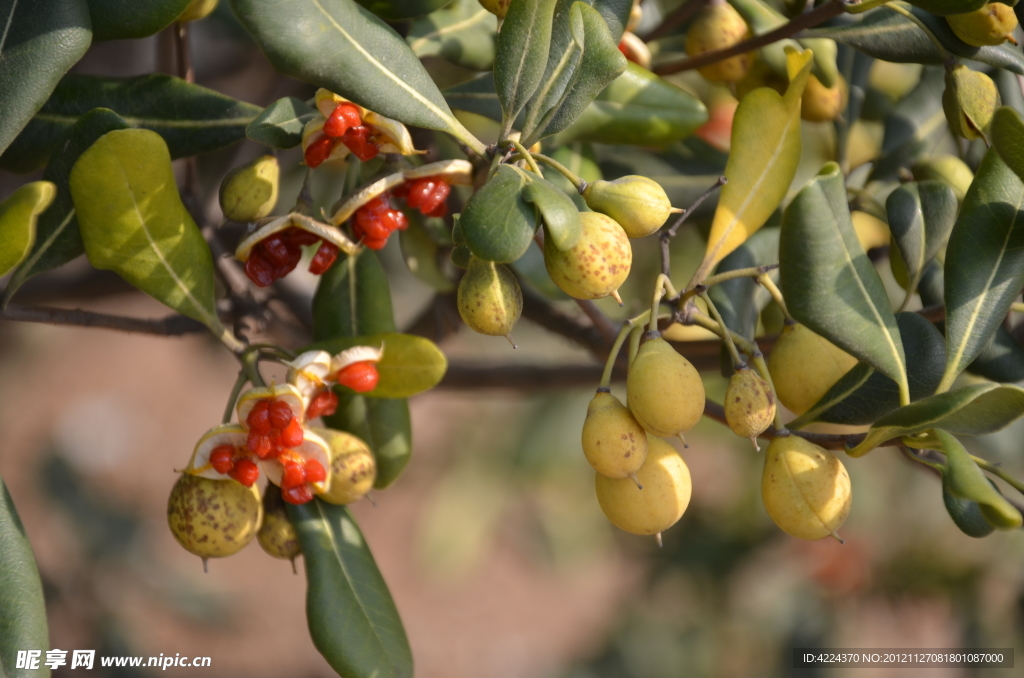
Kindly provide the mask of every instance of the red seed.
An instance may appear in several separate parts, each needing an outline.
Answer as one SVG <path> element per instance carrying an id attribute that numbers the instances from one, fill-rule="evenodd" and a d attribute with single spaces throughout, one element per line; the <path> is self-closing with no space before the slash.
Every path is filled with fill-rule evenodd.
<path id="1" fill-rule="evenodd" d="M 375 157 L 379 154 L 379 146 L 370 139 L 372 131 L 369 127 L 362 125 L 348 129 L 340 139 L 360 160 L 365 161 L 369 160 Z"/>
<path id="2" fill-rule="evenodd" d="M 309 420 L 321 416 L 334 414 L 337 408 L 338 402 L 338 397 L 330 390 L 324 390 L 313 397 L 307 410 L 306 417 Z"/>
<path id="3" fill-rule="evenodd" d="M 291 422 L 294 417 L 292 409 L 286 402 L 279 400 L 275 400 L 269 404 L 269 420 L 272 428 L 283 429 Z"/>
<path id="4" fill-rule="evenodd" d="M 396 230 L 405 230 L 408 226 L 408 220 L 404 212 L 398 210 L 394 210 L 394 214 L 392 216 L 392 222 Z"/>
<path id="5" fill-rule="evenodd" d="M 323 135 L 308 146 L 304 153 L 304 160 L 308 167 L 313 168 L 317 167 L 328 158 L 339 140 L 325 135 Z"/>
<path id="6" fill-rule="evenodd" d="M 267 259 L 276 267 L 280 266 L 287 263 L 291 257 L 291 253 L 292 247 L 281 234 L 274 234 L 261 241 L 263 252 Z"/>
<path id="7" fill-rule="evenodd" d="M 424 215 L 428 215 L 437 210 L 439 206 L 444 205 L 450 193 L 451 189 L 450 185 L 443 181 L 438 181 L 429 195 L 425 196 L 419 208 Z"/>
<path id="8" fill-rule="evenodd" d="M 260 287 L 266 287 L 272 284 L 276 279 L 273 265 L 265 258 L 258 246 L 251 253 L 245 264 L 245 274 L 254 284 Z"/>
<path id="9" fill-rule="evenodd" d="M 393 196 L 402 198 L 406 197 L 409 191 L 411 182 L 406 181 L 390 189 L 389 188 L 390 192 Z"/>
<path id="10" fill-rule="evenodd" d="M 233 478 L 246 487 L 251 487 L 258 478 L 260 473 L 259 468 L 252 460 L 244 458 L 237 461 L 234 468 L 228 475 Z"/>
<path id="11" fill-rule="evenodd" d="M 387 238 L 380 239 L 370 238 L 365 238 L 362 242 L 363 245 L 368 248 L 374 250 L 378 250 L 382 249 L 386 246 Z"/>
<path id="12" fill-rule="evenodd" d="M 409 207 L 419 209 L 423 204 L 433 193 L 436 187 L 437 182 L 433 179 L 428 177 L 414 180 L 409 183 L 407 191 L 406 202 Z"/>
<path id="13" fill-rule="evenodd" d="M 360 126 L 361 122 L 360 111 L 354 104 L 348 103 L 339 103 L 328 118 L 323 127 L 324 134 L 334 137 L 340 137 L 344 135 L 349 128 Z"/>
<path id="14" fill-rule="evenodd" d="M 308 270 L 315 275 L 319 275 L 327 271 L 336 259 L 339 253 L 339 248 L 331 243 L 324 241 L 321 243 L 313 257 Z"/>
<path id="15" fill-rule="evenodd" d="M 233 445 L 220 445 L 211 452 L 209 457 L 209 461 L 214 470 L 221 474 L 227 474 L 236 467 L 233 458 L 235 453 Z"/>
<path id="16" fill-rule="evenodd" d="M 294 417 L 291 422 L 281 431 L 281 446 L 290 449 L 300 446 L 304 439 L 304 434 L 302 426 Z"/>
<path id="17" fill-rule="evenodd" d="M 299 505 L 307 503 L 313 499 L 313 492 L 311 487 L 306 483 L 301 485 L 287 489 L 282 489 L 282 497 L 284 501 L 295 505 Z"/>
<path id="18" fill-rule="evenodd" d="M 359 393 L 364 393 L 373 390 L 377 385 L 379 378 L 374 362 L 368 361 L 364 361 L 351 364 L 339 371 L 336 377 L 336 382 Z"/>
<path id="19" fill-rule="evenodd" d="M 425 216 L 432 217 L 437 217 L 441 218 L 445 217 L 448 213 L 448 207 L 447 202 L 441 202 L 435 209 L 429 212 L 425 213 Z"/>
<path id="20" fill-rule="evenodd" d="M 271 439 L 268 435 L 258 433 L 254 431 L 250 431 L 247 440 L 247 448 L 251 453 L 256 454 L 259 458 L 264 459 L 270 457 L 274 450 L 274 446 Z"/>
<path id="21" fill-rule="evenodd" d="M 303 465 L 295 463 L 284 463 L 281 481 L 281 485 L 282 489 L 289 489 L 306 483 L 306 473 Z"/>
<path id="22" fill-rule="evenodd" d="M 304 468 L 306 481 L 312 483 L 317 483 L 326 480 L 327 475 L 325 469 L 319 461 L 315 460 L 308 460 L 305 464 Z"/>
<path id="23" fill-rule="evenodd" d="M 306 246 L 314 244 L 320 240 L 320 236 L 309 231 L 293 226 L 282 232 L 282 236 L 290 243 L 300 246 Z"/>
<path id="24" fill-rule="evenodd" d="M 270 420 L 270 416 L 269 408 L 270 402 L 266 399 L 261 399 L 250 411 L 246 419 L 246 422 L 250 430 L 258 433 L 265 434 L 269 432 L 272 427 Z"/>

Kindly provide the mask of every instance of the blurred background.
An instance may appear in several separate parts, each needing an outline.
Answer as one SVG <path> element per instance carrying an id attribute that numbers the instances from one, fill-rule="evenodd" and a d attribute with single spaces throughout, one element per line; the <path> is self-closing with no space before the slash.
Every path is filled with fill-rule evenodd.
<path id="1" fill-rule="evenodd" d="M 961 534 L 945 514 L 938 477 L 888 448 L 846 462 L 854 487 L 853 509 L 838 541 L 800 542 L 775 529 L 760 503 L 761 455 L 718 423 L 705 420 L 689 436 L 689 449 L 681 451 L 693 475 L 693 503 L 660 550 L 652 540 L 618 532 L 604 519 L 593 493 L 593 473 L 581 453 L 579 434 L 594 384 L 549 379 L 546 388 L 440 388 L 412 399 L 414 457 L 394 486 L 352 507 L 405 621 L 420 678 L 741 678 L 751 676 L 1006 676 L 1008 670 L 792 670 L 792 647 L 1014 647 L 1024 632 L 1024 534 L 1000 532 L 980 541 Z M 203 336 L 168 338 L 0 321 L 0 467 L 34 547 L 46 590 L 52 648 L 97 650 L 97 655 L 181 655 L 213 658 L 203 675 L 314 678 L 334 675 L 310 642 L 304 614 L 305 578 L 252 544 L 233 558 L 210 561 L 209 573 L 175 542 L 166 525 L 166 497 L 199 436 L 218 421 L 238 368 L 221 346 Z M 310 97 L 313 89 L 277 75 L 222 5 L 190 30 L 197 83 L 261 106 L 283 96 Z M 168 310 L 82 259 L 27 283 L 15 301 L 144 317 L 162 317 Z M 590 352 L 525 320 L 515 329 L 516 351 L 503 340 L 459 331 L 440 342 L 453 365 L 597 369 Z M 174 70 L 172 37 L 164 33 L 148 39 L 96 44 L 74 72 L 123 76 Z M 663 167 L 644 171 L 664 183 L 676 205 L 685 205 L 720 173 L 725 159 L 694 161 L 695 138 L 665 151 Z M 390 275 L 399 328 L 408 327 L 432 304 L 433 292 L 410 275 L 395 238 L 381 254 Z M 248 142 L 199 159 L 199 182 L 209 223 L 220 222 L 216 192 L 224 172 L 264 151 Z M 616 321 L 642 310 L 656 272 L 656 242 L 638 241 L 624 309 L 602 302 L 599 307 Z M 876 64 L 869 95 L 890 108 L 920 78 L 920 68 Z M 974 442 L 974 451 L 1024 476 L 1020 426 Z M 687 278 L 703 251 L 702 235 L 712 204 L 673 243 L 673 272 Z M 833 152 L 830 125 L 805 123 L 806 169 L 797 186 Z M 298 152 L 283 152 L 282 210 L 293 204 L 303 175 Z M 290 299 L 308 300 L 317 281 L 300 267 L 284 282 Z M 632 165 L 628 153 L 596 151 L 607 176 Z M 708 396 L 720 401 L 726 383 L 716 370 L 705 375 Z M 0 173 L 0 197 L 34 177 Z M 272 338 L 293 348 L 305 341 L 300 316 L 293 331 Z M 324 170 L 315 197 L 323 204 L 339 178 Z M 726 96 L 684 76 L 674 80 L 709 99 Z M 881 122 L 862 122 L 863 143 L 881 137 Z M 581 316 L 574 303 L 556 300 L 553 305 L 568 317 Z M 453 82 L 463 76 L 435 62 L 432 72 Z M 115 669 L 109 675 L 156 675 L 152 669 Z M 488 123 L 466 117 L 480 135 L 488 135 Z M 878 269 L 894 285 L 885 262 Z"/>

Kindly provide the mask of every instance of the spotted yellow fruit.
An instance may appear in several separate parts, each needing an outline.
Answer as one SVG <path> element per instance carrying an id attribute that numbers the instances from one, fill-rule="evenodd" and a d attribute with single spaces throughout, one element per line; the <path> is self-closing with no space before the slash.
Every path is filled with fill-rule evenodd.
<path id="1" fill-rule="evenodd" d="M 726 421 L 732 431 L 741 437 L 754 440 L 772 424 L 776 410 L 775 397 L 766 381 L 750 368 L 742 367 L 731 377 L 726 391 L 724 406 Z"/>
<path id="2" fill-rule="evenodd" d="M 281 559 L 292 560 L 302 553 L 294 527 L 287 516 L 286 507 L 280 492 L 276 487 L 270 486 L 264 494 L 263 499 L 264 516 L 262 525 L 257 535 L 257 540 L 263 550 L 272 557 Z"/>
<path id="3" fill-rule="evenodd" d="M 627 381 L 627 403 L 635 418 L 648 432 L 660 437 L 673 437 L 692 428 L 699 420 L 703 413 L 705 402 L 704 386 L 699 374 L 692 364 L 659 336 L 647 341 L 641 345 L 636 357 L 630 366 Z"/>
<path id="4" fill-rule="evenodd" d="M 729 4 L 723 2 L 709 4 L 701 10 L 686 34 L 686 51 L 688 55 L 693 56 L 704 52 L 727 48 L 749 37 L 749 29 L 740 14 Z M 697 69 L 702 76 L 711 82 L 735 82 L 743 78 L 753 63 L 753 53 L 745 53 Z"/>
<path id="5" fill-rule="evenodd" d="M 637 474 L 642 489 L 631 479 L 612 479 L 596 473 L 595 488 L 600 507 L 610 522 L 624 531 L 639 535 L 654 535 L 666 530 L 679 520 L 688 506 L 691 495 L 691 477 L 687 466 L 675 449 L 665 441 L 653 436 L 648 436 L 648 454 L 645 462 Z"/>
<path id="6" fill-rule="evenodd" d="M 789 410 L 798 415 L 805 413 L 848 371 L 857 364 L 858 360 L 800 323 L 785 326 L 769 356 L 768 366 L 778 400 Z"/>
<path id="7" fill-rule="evenodd" d="M 376 463 L 372 452 L 365 442 L 351 434 L 331 429 L 314 428 L 313 430 L 328 443 L 331 452 L 330 483 L 326 491 L 317 495 L 322 499 L 332 504 L 349 504 L 363 497 L 372 489 L 376 476 Z"/>
<path id="8" fill-rule="evenodd" d="M 523 306 L 523 297 L 521 288 L 514 274 L 503 264 L 481 260 L 475 256 L 470 258 L 468 267 L 458 286 L 457 295 L 457 305 L 460 315 L 467 326 L 479 333 L 494 336 L 508 336 L 520 317 Z"/>
<path id="9" fill-rule="evenodd" d="M 999 45 L 1008 40 L 1018 25 L 1018 21 L 1013 8 L 1005 4 L 997 2 L 991 2 L 973 11 L 961 14 L 954 14 L 946 17 L 946 21 L 955 34 L 967 44 L 978 47 Z"/>
<path id="10" fill-rule="evenodd" d="M 632 262 L 632 250 L 626 233 L 614 219 L 597 212 L 585 212 L 580 214 L 582 228 L 580 238 L 570 250 L 559 250 L 550 238 L 545 241 L 544 252 L 545 266 L 553 282 L 568 295 L 577 299 L 596 299 L 611 295 L 618 296 L 616 291 L 628 276 Z"/>
<path id="11" fill-rule="evenodd" d="M 828 451 L 795 435 L 777 436 L 767 448 L 762 480 L 762 499 L 767 512 L 778 527 L 791 536 L 807 540 L 817 540 L 835 534 L 847 517 L 851 503 L 851 485 L 847 471 L 839 459 Z"/>
<path id="12" fill-rule="evenodd" d="M 247 545 L 256 535 L 261 523 L 262 509 L 258 491 L 254 486 L 248 488 L 233 480 L 219 480 L 186 474 L 180 476 L 173 488 L 168 501 L 167 513 L 169 526 L 174 536 L 185 549 L 201 558 L 224 557 L 232 555 Z"/>
<path id="13" fill-rule="evenodd" d="M 627 478 L 635 475 L 643 464 L 647 454 L 647 437 L 644 430 L 620 400 L 608 392 L 599 390 L 589 404 L 582 432 L 582 447 L 587 460 L 600 475 L 615 479 Z"/>

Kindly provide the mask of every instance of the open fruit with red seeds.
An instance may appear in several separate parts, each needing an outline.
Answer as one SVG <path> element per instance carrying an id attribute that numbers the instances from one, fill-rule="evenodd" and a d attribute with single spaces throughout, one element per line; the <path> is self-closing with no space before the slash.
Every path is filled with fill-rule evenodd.
<path id="1" fill-rule="evenodd" d="M 222 480 L 226 478 L 234 479 L 246 487 L 251 487 L 259 478 L 260 468 L 257 463 L 258 459 L 247 448 L 247 431 L 239 425 L 229 424 L 216 427 L 207 432 L 198 442 L 185 472 L 203 477 Z"/>
<path id="2" fill-rule="evenodd" d="M 247 431 L 246 445 L 249 452 L 262 460 L 275 459 L 284 451 L 298 447 L 303 441 L 303 428 L 305 404 L 301 394 L 294 386 L 287 385 L 251 389 L 240 397 L 237 406 L 239 424 Z"/>
<path id="3" fill-rule="evenodd" d="M 314 495 L 325 491 L 329 488 L 330 449 L 324 440 L 308 429 L 303 429 L 303 441 L 294 448 L 282 451 L 276 458 L 262 461 L 262 465 L 269 481 L 281 488 L 282 497 L 287 503 L 302 504 L 312 500 Z"/>
<path id="4" fill-rule="evenodd" d="M 424 215 L 434 217 L 444 217 L 447 213 L 447 199 L 451 191 L 451 186 L 441 177 L 435 176 L 408 180 L 393 191 L 393 195 L 405 198 L 407 204 L 410 208 L 417 209 Z"/>
<path id="5" fill-rule="evenodd" d="M 354 238 L 370 249 L 379 250 L 385 246 L 390 235 L 397 230 L 405 230 L 408 226 L 408 219 L 402 211 L 394 208 L 391 203 L 389 194 L 385 192 L 369 201 L 356 210 L 352 220 L 352 233 Z"/>
<path id="6" fill-rule="evenodd" d="M 415 149 L 407 128 L 400 122 L 375 113 L 325 89 L 319 89 L 314 100 L 320 115 L 307 123 L 303 131 L 302 146 L 306 165 L 313 169 L 325 162 L 343 159 L 351 153 L 364 161 L 372 159 L 380 153 L 390 153 L 409 155 L 421 153 Z"/>
<path id="7" fill-rule="evenodd" d="M 301 259 L 303 247 L 320 243 L 309 265 L 309 271 L 317 275 L 322 274 L 334 263 L 340 251 L 353 253 L 359 248 L 337 229 L 304 216 L 292 214 L 284 217 L 275 217 L 257 222 L 254 231 L 241 241 L 236 251 L 236 257 L 244 262 L 244 269 L 247 276 L 256 286 L 265 287 L 291 272 Z"/>
<path id="8" fill-rule="evenodd" d="M 306 351 L 289 363 L 288 381 L 302 396 L 306 403 L 305 420 L 335 413 L 338 403 L 338 397 L 330 388 L 336 383 L 360 393 L 372 391 L 380 379 L 375 365 L 383 358 L 383 347 L 357 346 L 345 350 L 333 357 L 324 350 Z"/>

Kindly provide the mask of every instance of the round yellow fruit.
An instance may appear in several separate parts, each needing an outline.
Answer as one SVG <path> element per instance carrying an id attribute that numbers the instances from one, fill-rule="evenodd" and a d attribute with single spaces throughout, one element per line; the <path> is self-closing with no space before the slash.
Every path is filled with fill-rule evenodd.
<path id="1" fill-rule="evenodd" d="M 641 238 L 658 231 L 671 214 L 671 202 L 661 185 L 649 178 L 637 175 L 627 175 L 611 181 L 598 180 L 588 183 L 582 194 L 585 201 L 592 210 L 609 216 L 620 225 L 629 238 Z"/>
<path id="2" fill-rule="evenodd" d="M 514 274 L 503 264 L 485 261 L 472 255 L 465 275 L 460 280 L 457 292 L 457 305 L 460 315 L 467 326 L 479 333 L 494 336 L 508 336 L 521 315 L 523 304 L 522 290 Z"/>
<path id="3" fill-rule="evenodd" d="M 664 440 L 648 435 L 648 454 L 645 462 L 637 474 L 642 489 L 631 479 L 611 479 L 596 473 L 595 488 L 600 507 L 610 522 L 624 531 L 639 535 L 654 535 L 666 530 L 679 520 L 688 506 L 691 495 L 691 477 L 686 464 L 674 448 Z"/>
<path id="4" fill-rule="evenodd" d="M 801 101 L 801 119 L 812 122 L 829 122 L 835 120 L 846 107 L 847 99 L 847 85 L 840 75 L 831 89 L 826 87 L 812 74 L 808 79 Z"/>
<path id="5" fill-rule="evenodd" d="M 169 526 L 177 541 L 188 551 L 204 559 L 230 556 L 242 549 L 255 537 L 261 523 L 262 509 L 258 491 L 255 487 L 246 487 L 234 480 L 218 480 L 187 474 L 180 476 L 173 488 L 168 501 L 167 513 Z"/>
<path id="6" fill-rule="evenodd" d="M 769 385 L 753 370 L 747 367 L 742 367 L 731 377 L 725 393 L 724 410 L 727 423 L 731 430 L 739 436 L 754 440 L 772 424 L 776 410 L 775 398 Z"/>
<path id="7" fill-rule="evenodd" d="M 330 503 L 342 505 L 351 503 L 363 497 L 372 489 L 376 476 L 376 463 L 372 452 L 365 442 L 351 434 L 331 429 L 312 428 L 314 432 L 326 441 L 330 449 L 331 460 L 328 489 L 317 496 Z"/>
<path id="8" fill-rule="evenodd" d="M 270 214 L 276 204 L 278 195 L 280 170 L 277 158 L 271 155 L 265 155 L 233 170 L 222 181 L 219 193 L 220 206 L 225 217 L 233 221 L 244 223 L 258 220 Z"/>
<path id="9" fill-rule="evenodd" d="M 580 238 L 570 250 L 559 250 L 550 238 L 546 239 L 544 247 L 545 266 L 553 282 L 568 295 L 577 299 L 595 299 L 614 294 L 628 276 L 632 262 L 632 250 L 626 233 L 614 219 L 597 212 L 582 212 L 580 216 L 582 228 Z"/>
<path id="10" fill-rule="evenodd" d="M 807 540 L 817 540 L 835 534 L 848 515 L 851 503 L 851 484 L 846 469 L 836 456 L 796 435 L 783 435 L 775 438 L 767 448 L 762 481 L 762 499 L 767 512 L 778 527 L 791 536 Z"/>
<path id="11" fill-rule="evenodd" d="M 600 475 L 615 479 L 628 478 L 636 474 L 643 464 L 647 454 L 647 437 L 645 431 L 619 399 L 600 388 L 589 404 L 582 432 L 582 447 L 587 460 Z"/>
<path id="12" fill-rule="evenodd" d="M 997 2 L 992 2 L 976 10 L 962 14 L 947 15 L 946 21 L 955 34 L 964 42 L 973 46 L 992 46 L 1001 44 L 1007 40 L 1018 25 L 1018 21 L 1013 8 L 1005 4 Z"/>
<path id="13" fill-rule="evenodd" d="M 865 252 L 875 248 L 889 245 L 891 235 L 888 225 L 883 221 L 872 215 L 855 209 L 851 214 L 851 220 L 859 242 Z"/>
<path id="14" fill-rule="evenodd" d="M 701 10 L 687 32 L 686 39 L 686 53 L 691 56 L 706 52 L 730 47 L 749 37 L 750 33 L 746 23 L 737 11 L 729 4 L 723 2 L 707 5 Z M 753 63 L 753 53 L 745 53 L 697 69 L 702 76 L 712 82 L 735 82 L 743 78 Z"/>
<path id="15" fill-rule="evenodd" d="M 769 356 L 768 365 L 777 398 L 784 406 L 797 415 L 805 413 L 848 371 L 858 363 L 857 359 L 802 325 L 794 323 L 785 326 Z"/>
<path id="16" fill-rule="evenodd" d="M 264 516 L 262 525 L 257 535 L 257 540 L 263 550 L 269 555 L 275 558 L 292 560 L 302 553 L 294 527 L 288 518 L 284 501 L 279 490 L 274 486 L 268 486 L 263 497 Z"/>
<path id="17" fill-rule="evenodd" d="M 655 436 L 672 437 L 690 429 L 698 422 L 703 413 L 705 402 L 704 386 L 699 374 L 690 362 L 659 336 L 641 345 L 636 357 L 630 366 L 627 381 L 627 400 L 629 408 L 640 425 Z"/>

